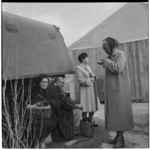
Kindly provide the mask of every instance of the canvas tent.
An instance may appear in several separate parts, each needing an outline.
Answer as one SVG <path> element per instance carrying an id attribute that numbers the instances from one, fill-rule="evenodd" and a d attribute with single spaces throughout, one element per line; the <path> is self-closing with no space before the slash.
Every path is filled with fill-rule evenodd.
<path id="1" fill-rule="evenodd" d="M 68 47 L 71 57 L 74 63 L 74 67 L 79 64 L 78 60 L 77 58 L 79 54 L 83 52 L 87 52 L 89 56 L 89 63 L 92 69 L 98 78 L 98 95 L 100 100 L 104 101 L 103 95 L 101 89 L 102 89 L 105 73 L 104 69 L 99 65 L 95 62 L 107 56 L 106 55 L 102 48 L 102 41 L 107 37 L 112 37 L 117 39 L 121 43 L 120 47 L 125 53 L 128 62 L 131 81 L 131 91 L 133 100 L 148 101 L 149 90 L 148 87 L 148 63 L 149 57 L 148 59 L 149 53 L 149 12 L 148 3 L 127 3 L 121 8 L 106 19 L 85 35 L 75 42 Z M 71 75 L 71 82 L 70 87 L 71 93 L 71 97 L 79 101 L 79 97 L 78 84 L 74 75 Z"/>
<path id="2" fill-rule="evenodd" d="M 102 47 L 102 40 L 107 37 L 110 36 L 111 36 L 117 39 L 122 43 L 126 43 L 128 42 L 140 40 L 144 39 L 148 39 L 149 33 L 149 12 L 148 3 L 127 3 L 121 8 L 106 19 L 85 35 L 75 42 L 68 47 L 69 50 L 84 48 Z"/>
<path id="3" fill-rule="evenodd" d="M 2 78 L 5 79 L 28 78 L 37 76 L 44 73 L 51 75 L 68 74 L 73 72 L 73 66 L 66 46 L 63 38 L 60 32 L 59 33 L 59 28 L 53 25 L 48 24 L 34 20 L 19 16 L 5 12 L 2 12 Z"/>

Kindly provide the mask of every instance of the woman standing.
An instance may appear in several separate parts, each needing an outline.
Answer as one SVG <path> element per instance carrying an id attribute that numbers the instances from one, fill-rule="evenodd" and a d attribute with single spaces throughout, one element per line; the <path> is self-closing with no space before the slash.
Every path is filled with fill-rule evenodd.
<path id="1" fill-rule="evenodd" d="M 105 125 L 106 129 L 113 131 L 116 131 L 116 135 L 114 139 L 109 141 L 110 144 L 115 144 L 115 148 L 120 148 L 124 146 L 124 141 L 123 132 L 131 129 L 134 128 L 133 114 L 132 110 L 131 95 L 130 85 L 129 72 L 127 62 L 123 51 L 119 50 L 118 49 L 118 42 L 114 39 L 110 37 L 109 37 L 103 40 L 103 48 L 105 52 L 109 55 L 108 59 L 104 59 L 98 64 L 101 64 L 106 70 L 106 78 L 104 86 L 105 100 Z"/>
<path id="2" fill-rule="evenodd" d="M 93 85 L 96 78 L 89 65 L 88 64 L 89 59 L 88 58 L 88 54 L 86 53 L 81 53 L 78 57 L 78 59 L 80 63 L 76 68 L 75 70 L 76 72 L 77 81 L 78 81 L 80 85 L 79 90 L 80 88 L 80 102 L 83 107 L 82 120 L 83 121 L 87 121 L 87 120 L 92 123 L 93 119 L 94 112 L 98 110 L 97 97 L 97 95 L 95 95 L 94 88 L 94 86 Z M 88 112 L 89 114 L 89 119 L 88 116 Z M 97 125 L 95 124 L 95 126 L 99 126 Z"/>

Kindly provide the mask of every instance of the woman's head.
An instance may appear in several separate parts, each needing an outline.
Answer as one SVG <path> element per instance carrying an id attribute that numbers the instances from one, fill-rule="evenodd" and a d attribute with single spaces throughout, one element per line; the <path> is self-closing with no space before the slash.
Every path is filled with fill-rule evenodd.
<path id="1" fill-rule="evenodd" d="M 55 82 L 57 86 L 60 86 L 58 87 L 63 88 L 65 84 L 65 78 L 61 77 L 57 77 L 56 80 L 56 82 Z"/>
<path id="2" fill-rule="evenodd" d="M 118 48 L 118 41 L 116 39 L 109 37 L 107 37 L 107 38 L 103 40 L 103 45 L 102 46 L 104 50 L 107 54 L 112 54 L 114 48 Z"/>
<path id="3" fill-rule="evenodd" d="M 85 53 L 81 53 L 78 57 L 79 62 L 82 63 L 83 62 L 87 64 L 89 60 L 88 59 L 88 54 L 84 52 Z"/>
<path id="4" fill-rule="evenodd" d="M 48 75 L 44 74 L 43 74 L 39 75 L 39 77 L 37 79 L 37 87 L 38 87 L 42 89 L 47 89 L 47 88 L 49 84 L 49 79 Z"/>

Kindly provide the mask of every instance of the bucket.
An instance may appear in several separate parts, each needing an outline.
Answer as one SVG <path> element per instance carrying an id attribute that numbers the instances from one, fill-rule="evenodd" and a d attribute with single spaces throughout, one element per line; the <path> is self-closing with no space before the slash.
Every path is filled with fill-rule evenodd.
<path id="1" fill-rule="evenodd" d="M 92 138 L 94 135 L 94 129 L 92 123 L 93 122 L 85 122 L 81 120 L 80 123 L 80 134 L 85 136 L 89 138 Z"/>

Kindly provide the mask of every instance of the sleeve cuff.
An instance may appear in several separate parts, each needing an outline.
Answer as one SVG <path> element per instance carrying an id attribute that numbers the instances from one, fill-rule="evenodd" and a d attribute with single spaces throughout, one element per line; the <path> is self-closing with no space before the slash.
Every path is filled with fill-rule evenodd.
<path id="1" fill-rule="evenodd" d="M 105 59 L 103 63 L 103 67 L 107 69 L 112 62 L 111 60 L 107 59 Z"/>

